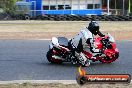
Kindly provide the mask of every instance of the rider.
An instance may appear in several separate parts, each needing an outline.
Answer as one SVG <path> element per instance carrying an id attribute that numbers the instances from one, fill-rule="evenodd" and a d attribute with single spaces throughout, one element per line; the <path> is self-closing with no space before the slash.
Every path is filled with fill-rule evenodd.
<path id="1" fill-rule="evenodd" d="M 92 52 L 93 56 L 95 56 L 99 53 L 104 51 L 102 50 L 96 49 L 95 45 L 94 44 L 94 34 L 95 36 L 98 35 L 102 37 L 104 37 L 106 36 L 99 31 L 99 26 L 97 22 L 93 21 L 92 20 L 89 24 L 89 26 L 79 32 L 79 34 L 74 37 L 71 41 L 72 44 L 76 49 L 81 50 L 82 50 L 89 46 L 89 50 Z M 81 44 L 82 46 L 83 47 L 80 46 Z M 89 64 L 90 66 L 90 61 Z"/>

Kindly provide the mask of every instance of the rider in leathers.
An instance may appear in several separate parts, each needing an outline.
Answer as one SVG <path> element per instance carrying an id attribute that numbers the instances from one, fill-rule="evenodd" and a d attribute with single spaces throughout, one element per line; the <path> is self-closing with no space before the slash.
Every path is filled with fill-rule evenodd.
<path id="1" fill-rule="evenodd" d="M 89 46 L 89 50 L 92 52 L 93 56 L 97 55 L 99 53 L 104 51 L 102 50 L 96 49 L 95 45 L 94 44 L 94 35 L 98 35 L 102 37 L 104 37 L 106 36 L 102 34 L 99 30 L 99 26 L 97 22 L 93 21 L 92 20 L 89 24 L 89 26 L 79 32 L 79 34 L 74 37 L 71 42 L 72 42 L 72 44 L 76 49 L 81 50 L 81 51 L 79 51 L 80 54 L 83 49 L 84 49 Z M 90 66 L 90 62 L 88 62 L 89 64 Z M 83 47 L 80 46 L 81 44 L 82 46 Z"/>

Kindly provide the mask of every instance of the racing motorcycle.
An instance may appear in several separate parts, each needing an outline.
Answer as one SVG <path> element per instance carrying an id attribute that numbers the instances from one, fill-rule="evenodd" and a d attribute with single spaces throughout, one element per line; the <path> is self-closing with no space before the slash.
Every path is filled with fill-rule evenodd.
<path id="1" fill-rule="evenodd" d="M 101 53 L 96 54 L 96 56 L 92 56 L 94 55 L 89 51 L 89 45 L 87 48 L 83 49 L 81 43 L 80 43 L 76 49 L 74 48 L 73 47 L 72 43 L 72 39 L 68 40 L 67 38 L 63 37 L 52 37 L 51 42 L 49 46 L 49 51 L 48 51 L 46 56 L 47 56 L 48 61 L 52 63 L 56 63 L 59 64 L 63 62 L 71 62 L 73 64 L 79 64 L 83 66 L 88 66 L 89 60 L 90 60 L 94 61 L 92 62 L 99 61 L 103 63 L 109 63 L 114 62 L 117 58 L 118 60 L 119 54 L 119 52 L 116 46 L 115 40 L 114 40 L 113 36 L 111 36 L 108 32 L 108 35 L 102 38 L 103 37 L 98 37 L 94 39 L 94 44 L 97 49 L 103 49 L 103 52 Z"/>

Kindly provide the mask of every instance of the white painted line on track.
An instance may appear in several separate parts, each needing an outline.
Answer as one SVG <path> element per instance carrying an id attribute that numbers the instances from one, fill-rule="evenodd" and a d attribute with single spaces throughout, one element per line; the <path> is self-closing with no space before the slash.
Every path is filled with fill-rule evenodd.
<path id="1" fill-rule="evenodd" d="M 27 83 L 36 84 L 34 83 L 39 84 L 43 84 L 52 83 L 59 84 L 57 83 L 66 84 L 77 84 L 76 80 L 14 80 L 12 81 L 0 81 L 0 84 L 13 84 L 17 83 L 20 84 Z M 131 82 L 130 84 L 132 84 L 132 79 Z"/>
<path id="2" fill-rule="evenodd" d="M 1 40 L 39 40 L 42 41 L 40 40 L 45 41 L 50 41 L 52 39 L 0 39 Z M 128 42 L 132 42 L 132 40 L 115 40 L 118 41 L 123 41 L 126 42 L 124 41 Z"/>
<path id="3" fill-rule="evenodd" d="M 35 39 L 38 40 L 52 40 L 50 39 Z"/>
<path id="4" fill-rule="evenodd" d="M 50 41 L 52 39 L 19 39 L 22 40 L 39 40 L 46 41 Z M 124 41 L 132 42 L 132 40 L 115 40 L 118 41 L 123 41 L 126 42 Z M 16 40 L 18 39 L 13 39 Z"/>
<path id="5" fill-rule="evenodd" d="M 52 39 L 10 39 L 13 40 L 39 40 L 42 41 L 40 40 L 45 41 L 50 41 Z"/>
<path id="6" fill-rule="evenodd" d="M 12 81 L 0 81 L 0 84 L 13 84 L 17 83 L 21 84 L 26 83 L 35 83 L 39 84 L 52 83 L 56 83 L 69 84 L 76 84 L 77 83 L 76 80 L 14 80 Z"/>

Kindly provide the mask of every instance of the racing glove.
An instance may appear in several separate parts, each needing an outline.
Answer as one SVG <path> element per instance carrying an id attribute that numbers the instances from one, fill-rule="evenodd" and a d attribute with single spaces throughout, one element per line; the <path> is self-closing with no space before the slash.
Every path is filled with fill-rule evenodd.
<path id="1" fill-rule="evenodd" d="M 105 35 L 99 31 L 98 30 L 98 35 L 101 37 L 105 37 Z"/>

